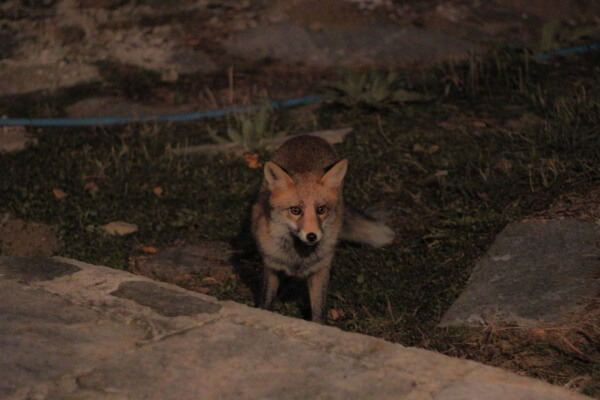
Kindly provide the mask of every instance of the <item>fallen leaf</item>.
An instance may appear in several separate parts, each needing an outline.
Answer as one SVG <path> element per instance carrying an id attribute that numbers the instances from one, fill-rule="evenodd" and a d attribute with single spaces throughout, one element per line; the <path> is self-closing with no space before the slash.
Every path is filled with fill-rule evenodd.
<path id="1" fill-rule="evenodd" d="M 153 254 L 157 253 L 159 251 L 154 247 L 150 246 L 146 246 L 142 248 L 142 252 L 146 253 Z"/>
<path id="2" fill-rule="evenodd" d="M 439 151 L 440 147 L 439 145 L 433 145 L 429 147 L 428 152 L 429 154 L 433 154 Z"/>
<path id="3" fill-rule="evenodd" d="M 134 224 L 128 223 L 121 221 L 114 221 L 107 224 L 99 227 L 104 230 L 108 233 L 112 235 L 124 235 L 132 233 L 138 231 L 138 226 Z"/>
<path id="4" fill-rule="evenodd" d="M 456 128 L 456 125 L 450 122 L 446 121 L 441 121 L 436 124 L 436 125 L 442 129 L 451 130 Z"/>
<path id="5" fill-rule="evenodd" d="M 68 196 L 68 194 L 62 190 L 57 188 L 53 188 L 52 192 L 55 198 L 60 199 L 62 199 Z"/>
<path id="6" fill-rule="evenodd" d="M 487 202 L 488 200 L 489 202 L 490 198 L 488 194 L 486 193 L 479 193 L 478 191 L 477 195 L 479 198 Z"/>
<path id="7" fill-rule="evenodd" d="M 254 169 L 258 168 L 263 164 L 258 161 L 259 155 L 255 153 L 253 154 L 247 154 L 243 156 L 248 164 L 249 168 Z"/>
<path id="8" fill-rule="evenodd" d="M 84 190 L 86 190 L 93 194 L 94 193 L 96 193 L 99 189 L 97 185 L 93 182 L 89 182 L 84 185 Z"/>
<path id="9" fill-rule="evenodd" d="M 216 279 L 212 277 L 206 277 L 202 279 L 202 283 L 205 284 L 210 285 L 214 285 L 218 283 Z"/>
<path id="10" fill-rule="evenodd" d="M 185 41 L 188 46 L 194 47 L 199 45 L 200 44 L 200 40 L 197 38 L 189 38 Z"/>
<path id="11" fill-rule="evenodd" d="M 448 171 L 446 170 L 439 170 L 433 175 L 436 177 L 441 178 L 439 177 L 444 177 L 448 175 Z"/>
<path id="12" fill-rule="evenodd" d="M 424 152 L 425 150 L 425 149 L 421 144 L 415 143 L 412 150 L 414 152 Z"/>
<path id="13" fill-rule="evenodd" d="M 472 124 L 474 127 L 481 128 L 486 127 L 486 123 L 481 121 L 473 121 Z"/>
<path id="14" fill-rule="evenodd" d="M 334 320 L 336 320 L 342 316 L 343 316 L 343 311 L 339 310 L 333 309 L 330 311 L 331 317 Z"/>
<path id="15" fill-rule="evenodd" d="M 162 188 L 157 186 L 153 190 L 153 192 L 155 195 L 160 197 L 162 195 L 163 191 L 163 189 Z"/>

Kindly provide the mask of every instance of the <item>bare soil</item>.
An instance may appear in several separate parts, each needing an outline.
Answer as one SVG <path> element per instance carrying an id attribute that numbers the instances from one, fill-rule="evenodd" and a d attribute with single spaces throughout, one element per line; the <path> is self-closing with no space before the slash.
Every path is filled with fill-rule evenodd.
<path id="1" fill-rule="evenodd" d="M 44 224 L 33 222 L 27 222 L 20 219 L 13 219 L 6 213 L 0 221 L 0 254 L 11 256 L 50 256 L 56 254 L 60 249 L 61 245 L 54 228 Z"/>

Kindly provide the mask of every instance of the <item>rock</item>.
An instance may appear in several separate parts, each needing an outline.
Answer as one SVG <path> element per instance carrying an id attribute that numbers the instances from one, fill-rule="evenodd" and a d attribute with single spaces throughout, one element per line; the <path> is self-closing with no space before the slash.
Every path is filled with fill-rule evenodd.
<path id="1" fill-rule="evenodd" d="M 78 0 L 77 3 L 80 8 L 98 8 L 111 9 L 115 9 L 127 3 L 129 0 Z"/>
<path id="2" fill-rule="evenodd" d="M 560 220 L 544 220 L 531 222 L 511 223 L 500 233 L 486 254 L 477 264 L 463 292 L 442 318 L 440 327 L 484 324 L 487 319 L 497 318 L 529 325 L 539 322 L 561 323 L 566 314 L 583 309 L 583 300 L 596 294 L 600 288 L 600 283 L 594 279 L 600 269 L 599 248 L 600 235 L 596 224 L 570 219 Z"/>
<path id="3" fill-rule="evenodd" d="M 140 256 L 131 258 L 128 270 L 137 274 L 169 282 L 176 282 L 191 277 L 212 277 L 214 281 L 208 280 L 203 283 L 210 284 L 221 283 L 229 279 L 234 270 L 230 260 L 232 250 L 228 243 L 213 241 L 211 242 L 203 242 L 197 245 L 189 245 L 182 247 L 166 249 L 153 256 Z"/>
<path id="4" fill-rule="evenodd" d="M 408 399 L 565 400 L 587 399 L 563 388 L 462 359 L 455 359 L 426 350 L 406 347 L 379 339 L 248 307 L 232 302 L 219 302 L 213 298 L 117 270 L 69 260 L 36 260 L 0 257 L 0 308 L 0 341 L 3 345 L 0 360 L 0 399 L 129 399 L 133 400 L 194 399 Z"/>
<path id="5" fill-rule="evenodd" d="M 465 18 L 465 13 L 462 9 L 451 3 L 442 3 L 437 6 L 435 10 L 437 14 L 453 22 L 457 22 Z M 463 8 L 467 8 L 464 5 Z"/>
<path id="6" fill-rule="evenodd" d="M 74 25 L 64 25 L 59 27 L 56 32 L 56 38 L 63 46 L 75 44 L 80 43 L 84 40 L 86 36 L 86 32 L 81 26 L 73 24 Z"/>
<path id="7" fill-rule="evenodd" d="M 404 63 L 418 61 L 465 57 L 473 46 L 472 44 L 441 32 L 426 31 L 415 27 L 400 27 L 392 25 L 367 26 L 354 29 L 340 28 L 318 31 L 318 32 L 287 22 L 260 27 L 233 34 L 225 44 L 225 49 L 233 55 L 252 60 L 270 58 L 323 66 L 333 65 L 337 63 L 358 64 Z"/>
<path id="8" fill-rule="evenodd" d="M 205 53 L 201 51 L 188 49 L 177 50 L 172 53 L 170 61 L 176 68 L 177 72 L 181 74 L 204 73 L 208 73 L 216 71 L 218 67 L 214 61 Z"/>
<path id="9" fill-rule="evenodd" d="M 114 235 L 124 235 L 132 233 L 137 231 L 138 227 L 137 225 L 121 221 L 114 221 L 99 227 L 104 230 L 109 234 Z"/>
<path id="10" fill-rule="evenodd" d="M 19 62 L 0 61 L 0 92 L 4 95 L 9 95 L 34 92 L 41 90 L 53 90 L 62 87 L 72 86 L 77 84 L 91 82 L 99 79 L 99 75 L 96 67 L 85 63 L 58 63 L 54 64 Z"/>
<path id="11" fill-rule="evenodd" d="M 106 52 L 120 62 L 159 72 L 164 80 L 176 80 L 179 75 L 200 72 L 205 73 L 214 72 L 217 68 L 216 64 L 205 52 L 184 48 L 180 48 L 173 37 L 172 27 L 168 26 L 160 27 L 155 27 L 152 32 L 135 29 L 125 30 L 123 37 L 123 41 L 119 43 L 106 42 Z M 116 31 L 113 35 L 117 35 Z"/>
<path id="12" fill-rule="evenodd" d="M 0 151 L 19 151 L 25 149 L 28 144 L 37 144 L 37 139 L 31 137 L 31 136 L 24 127 L 16 126 L 7 126 L 3 127 L 0 127 Z"/>

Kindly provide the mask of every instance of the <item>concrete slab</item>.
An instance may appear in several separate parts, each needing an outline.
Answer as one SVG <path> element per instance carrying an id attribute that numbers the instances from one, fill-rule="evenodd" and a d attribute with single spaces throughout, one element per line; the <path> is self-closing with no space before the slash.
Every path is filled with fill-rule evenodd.
<path id="1" fill-rule="evenodd" d="M 233 34 L 225 44 L 226 50 L 230 53 L 243 58 L 254 60 L 269 58 L 323 66 L 338 64 L 384 64 L 394 63 L 399 64 L 420 61 L 429 61 L 453 58 L 464 58 L 474 45 L 450 35 L 439 32 L 428 31 L 411 26 L 403 27 L 388 25 L 371 26 L 352 29 L 332 29 L 321 31 L 315 31 L 286 22 L 259 27 Z"/>
<path id="2" fill-rule="evenodd" d="M 75 376 L 86 372 L 96 364 L 131 349 L 137 341 L 145 336 L 143 330 L 133 324 L 120 324 L 101 317 L 101 313 L 88 308 L 71 304 L 58 296 L 49 293 L 40 288 L 35 288 L 24 286 L 14 281 L 0 279 L 0 399 L 17 399 L 50 398 L 49 394 L 64 385 L 71 386 Z"/>
<path id="3" fill-rule="evenodd" d="M 149 307 L 162 316 L 171 317 L 204 313 L 212 314 L 218 312 L 221 306 L 195 297 L 189 296 L 178 291 L 162 287 L 154 283 L 150 282 L 132 281 L 134 282 L 123 282 L 116 291 L 109 293 L 113 296 L 131 300 L 136 302 L 141 305 Z"/>
<path id="4" fill-rule="evenodd" d="M 210 297 L 120 271 L 55 257 L 41 265 L 44 272 L 26 282 L 18 276 L 30 276 L 34 266 L 25 266 L 30 259 L 0 258 L 1 264 L 14 273 L 0 276 L 0 397 L 8 399 L 64 399 L 68 400 L 117 399 L 360 399 L 368 398 L 387 399 L 584 399 L 582 397 L 551 385 L 465 360 L 454 359 L 428 351 L 405 347 L 374 338 L 275 314 L 230 302 L 219 302 Z M 181 303 L 182 311 L 166 312 L 161 304 Z M 21 268 L 27 270 L 19 274 L 13 272 Z M 73 269 L 65 268 L 65 264 L 74 265 Z"/>
<path id="5" fill-rule="evenodd" d="M 79 271 L 79 268 L 71 264 L 45 257 L 0 257 L 0 276 L 6 279 L 17 280 L 23 283 L 29 283 L 39 281 L 51 280 L 63 276 L 72 274 Z"/>
<path id="6" fill-rule="evenodd" d="M 560 220 L 544 220 L 509 224 L 498 236 L 486 255 L 477 263 L 464 291 L 446 313 L 439 326 L 481 325 L 491 318 L 500 318 L 525 324 L 534 324 L 540 321 L 560 323 L 566 314 L 583 309 L 583 300 L 596 294 L 600 288 L 600 282 L 596 278 L 600 270 L 600 234 L 596 224 L 570 219 Z"/>

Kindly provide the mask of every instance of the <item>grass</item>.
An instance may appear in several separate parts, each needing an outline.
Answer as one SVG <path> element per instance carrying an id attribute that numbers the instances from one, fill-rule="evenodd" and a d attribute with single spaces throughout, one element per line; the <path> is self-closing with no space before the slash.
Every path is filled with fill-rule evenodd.
<path id="1" fill-rule="evenodd" d="M 383 250 L 343 244 L 336 255 L 329 297 L 330 323 L 343 329 L 370 334 L 409 345 L 416 345 L 515 369 L 594 396 L 600 396 L 600 366 L 595 329 L 584 321 L 560 336 L 517 331 L 502 323 L 476 331 L 435 329 L 437 322 L 462 289 L 477 258 L 483 254 L 501 229 L 509 222 L 542 210 L 562 193 L 575 190 L 584 192 L 598 183 L 600 136 L 597 131 L 600 108 L 600 70 L 596 53 L 538 65 L 529 54 L 504 48 L 482 55 L 474 54 L 466 62 L 435 66 L 413 82 L 402 72 L 403 86 L 436 100 L 422 103 L 397 102 L 380 78 L 376 89 L 386 95 L 366 96 L 368 78 L 353 86 L 361 99 L 325 105 L 314 112 L 314 129 L 351 125 L 355 130 L 337 150 L 351 160 L 346 185 L 347 203 L 360 209 L 379 202 L 391 208 L 390 222 L 398 236 L 396 244 Z M 0 169 L 5 173 L 0 181 L 0 212 L 10 212 L 13 216 L 57 226 L 63 246 L 60 255 L 122 269 L 144 246 L 167 247 L 178 241 L 223 240 L 247 250 L 249 210 L 261 180 L 261 169 L 250 168 L 242 156 L 228 154 L 176 157 L 171 150 L 180 144 L 210 141 L 204 122 L 183 129 L 168 125 L 137 125 L 107 129 L 44 129 L 36 132 L 39 145 L 15 154 L 0 154 Z M 237 277 L 211 290 L 214 295 L 253 304 L 251 292 L 256 290 L 259 261 L 252 249 L 239 255 L 241 262 Z M 275 309 L 284 314 L 300 316 L 307 305 L 302 284 L 290 281 Z M 116 219 L 138 224 L 139 232 L 119 237 L 105 235 L 98 227 Z M 296 132 L 290 112 L 281 112 L 276 130 Z M 527 368 L 517 358 L 529 352 L 546 360 L 537 367 L 530 361 Z M 141 88 L 124 81 L 120 85 L 133 96 L 151 87 L 152 77 L 147 77 L 149 83 Z M 39 110 L 46 104 L 59 104 L 66 95 L 36 98 Z M 7 113 L 15 103 L 0 100 L 0 112 Z M 69 194 L 61 200 L 52 195 L 55 187 Z M 215 126 L 223 136 L 227 125 L 225 118 Z M 259 160 L 268 159 L 269 153 L 258 149 Z M 363 101 L 374 98 L 375 106 Z"/>

